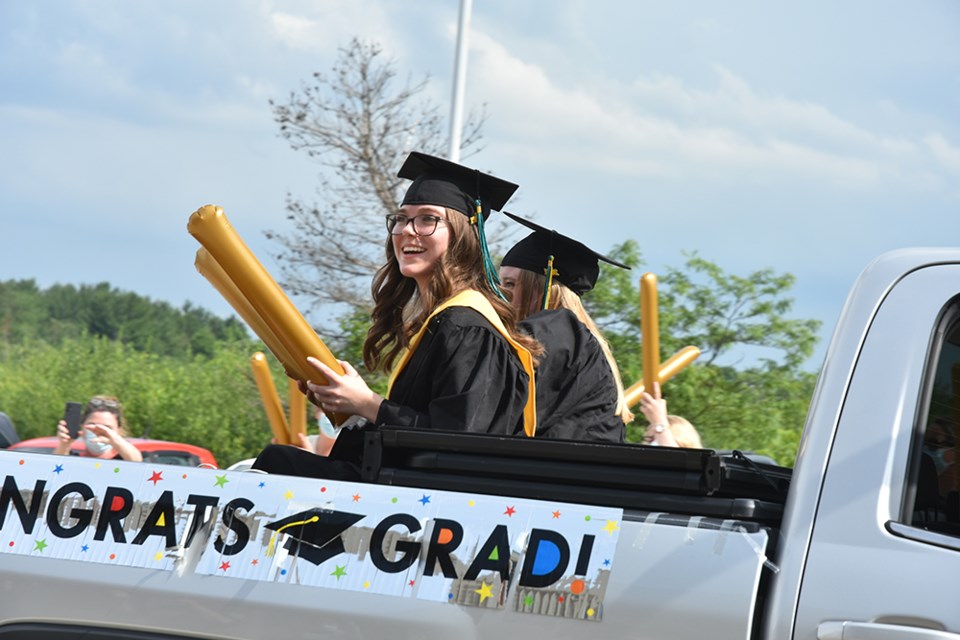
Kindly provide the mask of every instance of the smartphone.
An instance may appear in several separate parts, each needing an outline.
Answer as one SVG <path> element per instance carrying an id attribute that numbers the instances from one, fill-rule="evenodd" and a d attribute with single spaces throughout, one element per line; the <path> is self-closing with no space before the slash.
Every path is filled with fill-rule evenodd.
<path id="1" fill-rule="evenodd" d="M 66 423 L 67 429 L 72 439 L 78 438 L 83 405 L 77 402 L 67 402 L 65 406 L 65 410 L 63 419 Z"/>

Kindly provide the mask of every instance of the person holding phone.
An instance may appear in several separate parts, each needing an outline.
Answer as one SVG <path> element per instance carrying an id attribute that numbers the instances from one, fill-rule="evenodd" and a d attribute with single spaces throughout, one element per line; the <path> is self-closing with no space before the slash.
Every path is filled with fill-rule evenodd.
<path id="1" fill-rule="evenodd" d="M 75 435 L 71 433 L 66 419 L 59 421 L 57 427 L 58 445 L 54 450 L 54 454 L 69 455 L 73 441 L 82 437 L 85 446 L 81 456 L 108 459 L 120 459 L 139 462 L 143 460 L 141 452 L 126 440 L 127 433 L 121 405 L 115 397 L 98 395 L 88 401 L 80 415 L 79 427 Z"/>

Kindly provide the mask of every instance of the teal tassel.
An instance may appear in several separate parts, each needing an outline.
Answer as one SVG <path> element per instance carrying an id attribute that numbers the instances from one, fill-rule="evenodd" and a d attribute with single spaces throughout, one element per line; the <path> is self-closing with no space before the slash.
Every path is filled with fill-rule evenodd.
<path id="1" fill-rule="evenodd" d="M 481 214 L 481 204 L 479 199 L 475 202 L 477 206 L 476 221 L 484 269 L 487 281 L 490 286 L 499 298 L 506 302 L 507 300 L 500 288 L 500 282 L 497 270 L 494 265 L 490 254 L 485 235 L 483 216 Z"/>

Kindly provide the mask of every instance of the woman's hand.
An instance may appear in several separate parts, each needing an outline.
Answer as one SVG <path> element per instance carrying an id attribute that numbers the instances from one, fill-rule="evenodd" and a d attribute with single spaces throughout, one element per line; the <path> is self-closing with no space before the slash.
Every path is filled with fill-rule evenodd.
<path id="1" fill-rule="evenodd" d="M 142 453 L 136 447 L 129 443 L 123 435 L 117 431 L 105 425 L 95 424 L 84 424 L 84 428 L 94 434 L 96 441 L 112 446 L 114 451 L 124 460 L 138 462 L 143 460 Z"/>
<path id="2" fill-rule="evenodd" d="M 70 436 L 65 420 L 59 420 L 56 431 L 58 442 L 54 450 L 54 454 L 67 455 L 69 454 L 71 445 L 74 439 Z"/>
<path id="3" fill-rule="evenodd" d="M 662 397 L 659 383 L 655 382 L 653 385 L 653 394 L 644 391 L 641 397 L 640 406 L 641 411 L 651 425 L 667 425 L 668 421 L 667 402 Z"/>
<path id="4" fill-rule="evenodd" d="M 339 361 L 345 372 L 343 375 L 338 374 L 316 358 L 308 357 L 307 362 L 327 379 L 328 384 L 322 385 L 307 381 L 308 398 L 327 414 L 336 413 L 361 416 L 372 422 L 376 420 L 383 398 L 371 390 L 353 367 L 345 361 Z"/>
<path id="5" fill-rule="evenodd" d="M 666 400 L 662 398 L 659 383 L 654 382 L 653 387 L 653 394 L 644 392 L 641 397 L 640 408 L 649 423 L 644 438 L 644 442 L 658 446 L 667 446 L 674 447 L 679 446 L 670 429 L 669 419 Z"/>

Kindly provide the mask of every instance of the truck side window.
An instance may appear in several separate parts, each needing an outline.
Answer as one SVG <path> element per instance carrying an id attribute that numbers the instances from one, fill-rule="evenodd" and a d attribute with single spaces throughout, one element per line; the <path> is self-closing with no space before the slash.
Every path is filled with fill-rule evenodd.
<path id="1" fill-rule="evenodd" d="M 955 309 L 944 316 L 944 330 L 938 334 L 937 356 L 932 385 L 928 390 L 929 404 L 923 436 L 914 439 L 913 466 L 916 489 L 911 524 L 916 527 L 943 534 L 960 537 L 960 474 L 958 464 L 958 451 L 957 426 L 960 422 L 960 314 Z"/>

